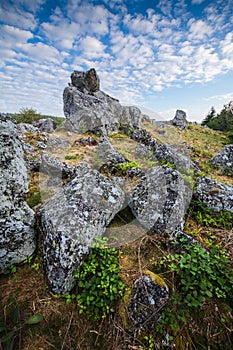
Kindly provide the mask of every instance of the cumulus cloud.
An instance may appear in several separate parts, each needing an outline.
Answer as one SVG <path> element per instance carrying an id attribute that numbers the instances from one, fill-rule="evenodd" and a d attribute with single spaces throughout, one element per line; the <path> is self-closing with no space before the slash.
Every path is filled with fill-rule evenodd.
<path id="1" fill-rule="evenodd" d="M 80 40 L 79 45 L 78 45 L 80 50 L 82 50 L 83 54 L 88 57 L 92 59 L 93 58 L 104 58 L 109 57 L 109 55 L 105 53 L 105 50 L 106 46 L 100 41 L 94 37 L 88 36 L 86 36 L 86 37 Z"/>
<path id="2" fill-rule="evenodd" d="M 213 32 L 213 28 L 205 22 L 206 21 L 200 20 L 190 19 L 188 23 L 189 28 L 190 27 L 189 31 L 190 31 L 188 36 L 189 40 L 194 40 L 194 41 L 198 40 L 202 40 L 210 36 Z"/>
<path id="3" fill-rule="evenodd" d="M 216 76 L 233 69 L 233 43 L 232 24 L 233 20 L 231 0 L 220 0 L 210 3 L 200 0 L 192 0 L 192 5 L 186 0 L 160 0 L 156 6 L 151 2 L 144 12 L 139 13 L 126 6 L 127 2 L 123 0 L 103 0 L 101 5 L 94 1 L 84 0 L 76 0 L 58 1 L 56 7 L 51 7 L 51 11 L 43 21 L 39 20 L 41 7 L 49 5 L 49 0 L 45 5 L 45 0 L 2 0 L 0 7 L 0 17 L 4 23 L 1 27 L 1 66 L 5 83 L 9 83 L 14 75 L 14 87 L 21 101 L 25 94 L 25 101 L 36 100 L 39 106 L 39 100 L 34 95 L 39 84 L 46 93 L 45 99 L 57 100 L 60 109 L 61 103 L 62 88 L 66 85 L 73 69 L 84 70 L 95 67 L 101 79 L 102 89 L 126 103 L 132 104 L 145 102 L 146 96 L 154 96 L 165 89 L 197 82 L 204 83 L 213 80 Z M 197 18 L 191 11 L 195 7 L 203 7 L 202 18 Z M 22 84 L 24 86 L 20 93 L 18 90 Z M 140 1 L 133 7 L 137 10 Z M 43 105 L 49 106 L 47 102 Z"/>
<path id="4" fill-rule="evenodd" d="M 0 25 L 1 30 L 0 32 L 1 46 L 4 47 L 10 47 L 10 48 L 19 46 L 18 45 L 18 44 L 25 43 L 30 39 L 34 38 L 32 32 L 25 30 L 20 29 L 16 27 L 7 25 L 2 25 L 1 27 Z"/>
<path id="5" fill-rule="evenodd" d="M 36 12 L 45 1 L 46 0 L 16 0 L 12 1 L 6 0 L 2 0 L 0 6 L 0 21 L 9 25 L 16 26 L 23 29 L 29 29 L 31 30 L 35 28 L 38 22 L 34 15 Z"/>

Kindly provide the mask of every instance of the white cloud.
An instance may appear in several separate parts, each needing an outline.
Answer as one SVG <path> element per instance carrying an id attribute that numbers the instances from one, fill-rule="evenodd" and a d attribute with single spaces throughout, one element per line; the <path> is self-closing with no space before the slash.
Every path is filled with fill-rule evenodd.
<path id="1" fill-rule="evenodd" d="M 221 47 L 223 55 L 228 58 L 232 59 L 233 55 L 233 33 L 231 32 L 229 33 L 227 33 L 224 40 L 221 43 Z"/>
<path id="2" fill-rule="evenodd" d="M 40 42 L 34 44 L 30 43 L 18 45 L 21 49 L 27 56 L 30 60 L 32 59 L 38 61 L 47 62 L 49 61 L 57 64 L 57 63 L 61 62 L 61 59 L 59 51 L 55 48 L 51 46 L 49 46 Z"/>
<path id="3" fill-rule="evenodd" d="M 8 1 L 2 0 L 0 6 L 0 21 L 9 25 L 16 26 L 23 29 L 29 29 L 31 30 L 35 28 L 38 22 L 34 15 L 34 14 L 45 1 L 45 0 L 21 0 Z"/>
<path id="4" fill-rule="evenodd" d="M 201 4 L 206 0 L 192 0 L 192 4 L 197 4 L 197 5 Z"/>
<path id="5" fill-rule="evenodd" d="M 21 43 L 26 43 L 28 40 L 33 38 L 33 34 L 29 31 L 20 29 L 13 26 L 6 25 L 2 25 L 1 28 L 0 34 L 1 44 L 2 47 L 10 47 L 8 48 L 16 47 Z"/>
<path id="6" fill-rule="evenodd" d="M 108 19 L 114 16 L 104 7 L 99 5 L 94 5 L 90 3 L 85 3 L 81 6 L 79 2 L 73 1 L 68 1 L 67 7 L 67 14 L 70 20 L 77 23 L 81 26 L 84 33 L 88 30 L 88 33 L 91 34 L 96 33 L 94 34 L 104 35 L 108 33 Z"/>
<path id="7" fill-rule="evenodd" d="M 209 96 L 211 97 L 206 97 L 205 100 L 210 101 L 212 100 L 227 101 L 233 100 L 233 90 L 232 92 L 223 94 L 215 95 Z"/>
<path id="8" fill-rule="evenodd" d="M 190 32 L 188 36 L 189 40 L 194 40 L 194 41 L 198 40 L 202 40 L 210 36 L 213 32 L 213 28 L 204 21 L 202 20 L 194 20 L 193 18 L 189 20 L 188 25 L 189 27 L 190 25 Z"/>
<path id="9" fill-rule="evenodd" d="M 84 55 L 89 58 L 91 59 L 96 58 L 106 58 L 110 56 L 104 52 L 106 47 L 102 42 L 95 38 L 90 36 L 86 36 L 85 38 L 81 39 L 79 43 L 78 48 L 82 50 Z"/>

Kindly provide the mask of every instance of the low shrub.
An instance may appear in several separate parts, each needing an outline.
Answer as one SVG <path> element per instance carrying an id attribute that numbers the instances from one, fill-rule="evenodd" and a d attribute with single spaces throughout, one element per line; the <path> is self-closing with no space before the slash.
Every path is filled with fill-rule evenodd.
<path id="1" fill-rule="evenodd" d="M 74 275 L 78 280 L 78 285 L 79 293 L 76 298 L 79 306 L 80 306 L 80 313 L 85 312 L 88 318 L 95 320 L 106 317 L 107 314 L 114 312 L 114 303 L 119 297 L 123 296 L 124 284 L 120 276 L 120 267 L 118 262 L 119 252 L 116 248 L 107 248 L 105 240 L 97 240 L 94 246 L 92 247 L 91 252 L 87 259 L 81 266 L 79 270 L 74 273 Z"/>

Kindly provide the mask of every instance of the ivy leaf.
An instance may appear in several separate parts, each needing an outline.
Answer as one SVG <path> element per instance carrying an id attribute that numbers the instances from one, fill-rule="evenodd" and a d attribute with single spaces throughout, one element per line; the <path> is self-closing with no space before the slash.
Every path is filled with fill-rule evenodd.
<path id="1" fill-rule="evenodd" d="M 26 322 L 26 324 L 33 325 L 31 324 L 36 324 L 40 322 L 44 319 L 44 316 L 41 314 L 36 314 L 38 315 L 34 315 L 29 318 Z"/>

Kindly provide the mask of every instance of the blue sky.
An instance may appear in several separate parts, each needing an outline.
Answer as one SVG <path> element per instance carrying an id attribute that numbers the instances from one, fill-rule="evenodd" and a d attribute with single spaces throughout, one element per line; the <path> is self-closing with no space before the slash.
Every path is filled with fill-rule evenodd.
<path id="1" fill-rule="evenodd" d="M 201 121 L 213 105 L 218 111 L 233 98 L 233 0 L 227 0 L 153 0 L 50 0 L 0 0 L 0 112 L 18 112 L 21 107 L 31 107 L 43 114 L 63 116 L 63 107 L 62 94 L 70 79 L 70 74 L 75 70 L 85 71 L 92 67 L 96 68 L 101 84 L 101 90 L 119 99 L 122 104 L 138 106 L 153 116 L 159 115 L 158 119 L 173 119 L 176 109 L 186 110 L 189 120 Z"/>

